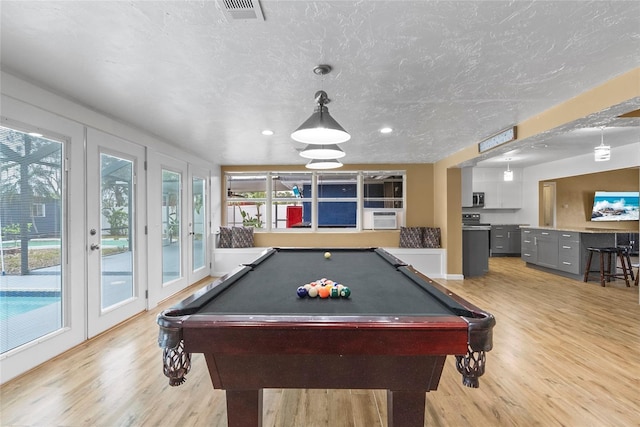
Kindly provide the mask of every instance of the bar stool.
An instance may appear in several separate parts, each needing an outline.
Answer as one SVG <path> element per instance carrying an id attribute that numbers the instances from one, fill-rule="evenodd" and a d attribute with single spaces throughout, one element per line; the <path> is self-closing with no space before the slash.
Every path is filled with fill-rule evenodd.
<path id="1" fill-rule="evenodd" d="M 595 273 L 599 272 L 601 286 L 605 287 L 605 281 L 610 282 L 611 278 L 624 278 L 627 287 L 630 287 L 629 278 L 630 264 L 627 264 L 623 248 L 613 247 L 590 247 L 586 249 L 589 253 L 584 275 L 584 282 L 587 282 L 591 273 Z M 599 270 L 591 271 L 591 266 L 592 258 L 594 253 L 599 254 Z M 622 273 L 617 273 L 617 260 L 614 266 L 615 271 L 611 272 L 612 259 L 612 255 L 621 262 L 622 268 Z M 605 254 L 606 256 L 606 268 L 605 265 Z"/>
<path id="2" fill-rule="evenodd" d="M 628 270 L 628 274 L 630 277 L 630 281 L 634 281 L 636 278 L 637 274 L 634 274 L 633 268 L 630 255 L 632 251 L 632 246 L 630 245 L 617 245 L 617 248 L 619 248 L 623 250 L 623 257 L 625 258 L 626 262 L 626 267 L 624 264 L 619 267 L 622 268 L 627 268 Z"/>

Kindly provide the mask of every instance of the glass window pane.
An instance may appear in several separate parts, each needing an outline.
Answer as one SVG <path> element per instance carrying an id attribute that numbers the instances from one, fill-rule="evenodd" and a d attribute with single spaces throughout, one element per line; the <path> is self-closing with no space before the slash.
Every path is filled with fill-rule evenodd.
<path id="1" fill-rule="evenodd" d="M 192 266 L 192 270 L 194 271 L 205 266 L 206 258 L 206 237 L 205 233 L 206 227 L 205 221 L 207 216 L 206 211 L 207 202 L 206 199 L 206 182 L 203 178 L 193 177 L 192 181 L 193 209 L 192 215 L 193 219 L 192 233 L 192 251 L 193 255 Z"/>
<path id="2" fill-rule="evenodd" d="M 55 331 L 63 326 L 63 261 L 64 235 L 62 230 L 65 200 L 62 160 L 63 156 L 63 143 L 6 128 L 0 126 L 0 265 L 2 270 L 0 278 L 0 352 L 5 352 Z"/>
<path id="3" fill-rule="evenodd" d="M 388 208 L 401 209 L 403 206 L 403 175 L 396 172 L 386 172 L 365 172 L 363 177 L 364 189 L 364 208 Z"/>
<path id="4" fill-rule="evenodd" d="M 318 227 L 321 228 L 331 227 L 336 228 L 355 228 L 357 225 L 357 173 L 323 173 L 318 174 L 317 186 L 318 202 Z"/>
<path id="5" fill-rule="evenodd" d="M 134 180 L 133 161 L 101 153 L 101 187 L 102 191 L 101 206 L 101 306 L 103 310 L 134 297 L 133 266 L 133 220 Z"/>
<path id="6" fill-rule="evenodd" d="M 162 169 L 162 208 L 163 256 L 162 260 L 163 276 L 163 284 L 182 277 L 181 264 L 181 207 L 182 203 L 181 182 L 181 174 L 173 171 Z"/>
<path id="7" fill-rule="evenodd" d="M 272 228 L 301 228 L 310 227 L 310 222 L 303 221 L 305 205 L 302 200 L 311 200 L 311 189 L 312 173 L 279 173 L 272 176 Z"/>
<path id="8" fill-rule="evenodd" d="M 266 203 L 267 185 L 267 174 L 247 175 L 249 174 L 229 174 L 226 176 L 227 192 L 227 200 L 226 225 L 231 226 L 249 226 L 257 228 L 264 228 L 265 214 L 264 208 Z"/>

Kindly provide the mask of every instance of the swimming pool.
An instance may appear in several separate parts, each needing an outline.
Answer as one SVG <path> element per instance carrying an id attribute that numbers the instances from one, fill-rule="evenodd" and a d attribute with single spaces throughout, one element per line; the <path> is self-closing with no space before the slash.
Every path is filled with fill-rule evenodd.
<path id="1" fill-rule="evenodd" d="M 6 320 L 12 317 L 52 304 L 60 302 L 60 296 L 49 296 L 35 295 L 31 296 L 19 295 L 4 295 L 0 291 L 0 320 Z"/>

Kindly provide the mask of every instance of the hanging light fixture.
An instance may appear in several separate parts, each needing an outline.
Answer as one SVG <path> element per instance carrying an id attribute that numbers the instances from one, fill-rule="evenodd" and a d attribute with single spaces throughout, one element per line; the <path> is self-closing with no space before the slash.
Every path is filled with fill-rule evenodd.
<path id="1" fill-rule="evenodd" d="M 311 169 L 317 169 L 321 170 L 332 169 L 338 168 L 344 165 L 337 159 L 312 159 L 307 163 L 306 168 Z"/>
<path id="2" fill-rule="evenodd" d="M 326 106 L 330 101 L 326 92 L 322 90 L 316 92 L 314 98 L 317 104 L 318 104 L 313 114 L 291 134 L 292 139 L 302 143 L 323 145 L 334 144 L 338 144 L 349 140 L 351 137 L 337 121 L 331 117 Z M 327 75 L 331 70 L 330 65 L 319 65 L 314 68 L 314 73 L 320 75 Z"/>
<path id="3" fill-rule="evenodd" d="M 604 144 L 604 126 L 601 129 L 601 144 L 594 149 L 594 160 L 597 162 L 610 160 L 611 151 L 610 150 L 610 146 Z"/>
<path id="4" fill-rule="evenodd" d="M 338 159 L 343 157 L 347 154 L 336 144 L 322 145 L 309 144 L 299 153 L 301 157 L 312 159 Z"/>
<path id="5" fill-rule="evenodd" d="M 504 171 L 503 176 L 503 180 L 506 181 L 513 181 L 514 178 L 514 174 L 512 170 L 510 170 L 510 166 L 508 162 L 508 165 L 507 170 Z"/>

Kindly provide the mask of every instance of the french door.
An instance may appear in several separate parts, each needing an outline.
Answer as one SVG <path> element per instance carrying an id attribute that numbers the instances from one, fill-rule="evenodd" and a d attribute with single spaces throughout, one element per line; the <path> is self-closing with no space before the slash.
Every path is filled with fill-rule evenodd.
<path id="1" fill-rule="evenodd" d="M 161 153 L 149 151 L 149 195 L 148 204 L 153 208 L 149 210 L 149 233 L 148 240 L 150 257 L 156 261 L 149 266 L 149 306 L 153 307 L 163 300 L 210 274 L 210 228 L 209 171 Z"/>
<path id="2" fill-rule="evenodd" d="M 144 166 L 145 148 L 89 127 L 87 131 L 87 231 L 86 235 L 87 267 L 88 336 L 91 337 L 146 309 L 146 260 L 145 211 L 146 187 Z"/>
<path id="3" fill-rule="evenodd" d="M 189 239 L 188 243 L 189 247 L 188 255 L 189 277 L 189 285 L 207 276 L 210 274 L 210 252 L 209 247 L 210 225 L 210 219 L 209 210 L 210 206 L 209 197 L 209 185 L 208 170 L 198 168 L 192 165 L 188 167 L 190 193 L 188 210 L 189 214 L 188 231 Z"/>

